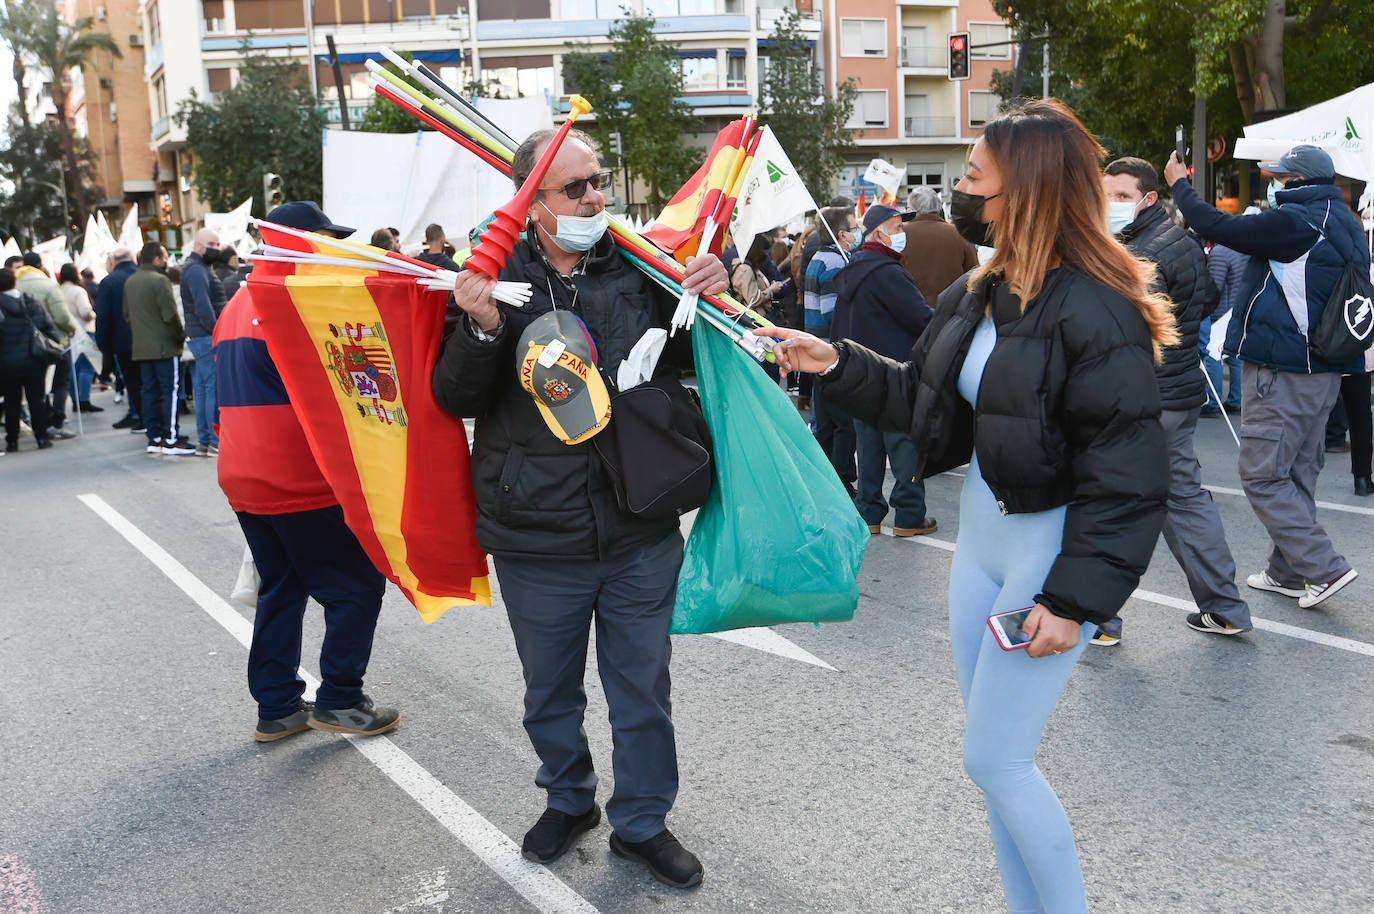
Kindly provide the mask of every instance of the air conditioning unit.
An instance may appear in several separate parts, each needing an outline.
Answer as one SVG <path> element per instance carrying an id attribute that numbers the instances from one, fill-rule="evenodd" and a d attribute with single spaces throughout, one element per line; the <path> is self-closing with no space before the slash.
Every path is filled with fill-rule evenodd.
<path id="1" fill-rule="evenodd" d="M 103 77 L 99 79 L 99 86 L 103 89 L 113 89 L 113 82 L 111 78 Z"/>
<path id="2" fill-rule="evenodd" d="M 117 122 L 117 117 L 118 113 L 117 108 L 117 103 L 112 102 L 109 107 L 110 119 L 111 122 Z"/>
<path id="3" fill-rule="evenodd" d="M 107 17 L 107 10 L 105 6 L 98 6 L 96 9 L 96 19 L 99 21 L 105 21 Z"/>
<path id="4" fill-rule="evenodd" d="M 131 47 L 143 47 L 144 41 L 142 33 L 131 33 L 128 37 L 128 45 Z"/>

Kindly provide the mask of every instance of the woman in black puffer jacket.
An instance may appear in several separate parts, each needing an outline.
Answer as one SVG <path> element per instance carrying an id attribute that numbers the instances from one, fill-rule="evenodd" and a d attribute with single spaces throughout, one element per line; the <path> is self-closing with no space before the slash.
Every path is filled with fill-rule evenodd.
<path id="1" fill-rule="evenodd" d="M 46 310 L 34 300 L 17 292 L 14 271 L 4 268 L 0 273 L 0 395 L 4 400 L 5 441 L 0 454 L 18 449 L 21 414 L 21 397 L 28 399 L 30 420 L 38 449 L 52 447 L 48 434 L 49 412 L 45 399 L 46 366 L 30 356 L 30 340 L 34 327 L 54 341 L 60 337 Z"/>
<path id="2" fill-rule="evenodd" d="M 860 419 L 886 430 L 910 430 L 926 477 L 969 461 L 950 585 L 950 626 L 956 669 L 966 709 L 965 769 L 984 792 L 1009 910 L 1067 914 L 1086 912 L 1086 898 L 1071 829 L 1056 795 L 1033 762 L 1041 733 L 1096 625 L 1117 613 L 1144 572 L 1164 521 L 1167 490 L 1166 453 L 1154 367 L 1161 346 L 1177 342 L 1167 298 L 1147 292 L 1154 265 L 1134 258 L 1106 232 L 1106 205 L 1098 168 L 1104 152 L 1065 105 L 1041 100 L 988 124 L 954 193 L 953 223 L 969 241 L 996 244 L 995 258 L 960 279 L 938 298 L 934 317 L 905 364 L 883 358 L 849 341 L 830 344 L 800 332 L 766 330 L 784 341 L 774 349 L 784 369 L 818 372 L 826 393 Z M 987 623 L 989 615 L 1025 609 L 1023 649 L 1002 650 Z"/>

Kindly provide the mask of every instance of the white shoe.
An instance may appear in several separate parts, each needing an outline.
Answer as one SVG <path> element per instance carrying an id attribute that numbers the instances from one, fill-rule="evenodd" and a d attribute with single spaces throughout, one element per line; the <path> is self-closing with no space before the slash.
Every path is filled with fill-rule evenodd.
<path id="1" fill-rule="evenodd" d="M 1276 593 L 1293 598 L 1302 598 L 1306 593 L 1305 589 L 1289 587 L 1280 584 L 1270 577 L 1266 571 L 1249 575 L 1246 580 L 1247 585 L 1252 588 Z"/>
<path id="2" fill-rule="evenodd" d="M 1316 584 L 1308 583 L 1304 594 L 1298 601 L 1298 607 L 1306 609 L 1314 608 L 1339 591 L 1358 577 L 1358 573 L 1352 568 L 1333 581 L 1323 584 Z"/>
<path id="3" fill-rule="evenodd" d="M 121 404 L 124 400 L 124 394 L 116 392 L 114 396 L 113 402 L 116 404 Z"/>

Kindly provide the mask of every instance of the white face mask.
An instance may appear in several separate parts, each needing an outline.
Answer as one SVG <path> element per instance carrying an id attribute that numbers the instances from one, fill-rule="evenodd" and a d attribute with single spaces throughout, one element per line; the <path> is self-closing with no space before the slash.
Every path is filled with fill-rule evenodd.
<path id="1" fill-rule="evenodd" d="M 593 216 L 586 217 L 554 214 L 541 200 L 540 205 L 556 219 L 556 231 L 552 236 L 553 242 L 562 250 L 569 253 L 585 252 L 596 245 L 608 228 L 608 218 L 604 209 Z"/>
<path id="2" fill-rule="evenodd" d="M 1109 232 L 1113 234 L 1119 233 L 1133 222 L 1136 216 L 1136 207 L 1139 202 L 1129 201 L 1109 201 L 1108 207 L 1107 222 Z"/>
<path id="3" fill-rule="evenodd" d="M 1276 199 L 1276 193 L 1285 189 L 1284 185 L 1276 179 L 1272 179 L 1267 190 L 1267 199 L 1271 208 L 1275 210 L 1278 206 Z"/>

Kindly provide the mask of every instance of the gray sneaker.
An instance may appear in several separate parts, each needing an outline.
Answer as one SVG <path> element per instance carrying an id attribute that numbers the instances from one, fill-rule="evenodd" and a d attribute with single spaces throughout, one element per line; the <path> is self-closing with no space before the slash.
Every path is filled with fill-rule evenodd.
<path id="1" fill-rule="evenodd" d="M 368 696 L 364 696 L 362 700 L 351 707 L 336 709 L 315 709 L 310 715 L 308 722 L 310 728 L 331 732 L 365 736 L 379 735 L 395 728 L 400 721 L 401 715 L 398 709 L 376 707 Z"/>
<path id="2" fill-rule="evenodd" d="M 309 729 L 309 716 L 314 707 L 312 702 L 304 702 L 299 710 L 284 718 L 276 719 L 259 718 L 254 733 L 254 739 L 259 742 L 272 742 L 302 732 Z"/>
<path id="3" fill-rule="evenodd" d="M 48 437 L 52 439 L 65 440 L 74 439 L 77 435 L 64 427 L 54 427 L 49 429 Z"/>

